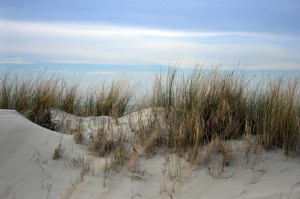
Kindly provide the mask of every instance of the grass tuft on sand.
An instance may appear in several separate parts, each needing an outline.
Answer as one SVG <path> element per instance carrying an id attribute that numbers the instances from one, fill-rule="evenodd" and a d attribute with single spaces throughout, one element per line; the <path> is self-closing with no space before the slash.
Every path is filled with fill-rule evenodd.
<path id="1" fill-rule="evenodd" d="M 98 86 L 82 92 L 79 81 L 71 84 L 57 74 L 49 75 L 45 72 L 41 72 L 37 76 L 30 73 L 26 76 L 19 74 L 6 73 L 0 74 L 0 109 L 14 109 L 21 113 L 30 120 L 44 127 L 51 129 L 50 110 L 54 108 L 79 116 L 111 116 L 117 119 L 130 111 L 130 107 L 139 111 L 145 108 L 162 108 L 166 110 L 167 137 L 161 135 L 159 127 L 151 128 L 143 128 L 148 131 L 153 129 L 158 136 L 150 144 L 145 142 L 148 147 L 145 151 L 151 152 L 151 148 L 159 147 L 163 145 L 182 155 L 188 153 L 189 161 L 196 163 L 201 156 L 201 151 L 199 146 L 207 144 L 216 139 L 224 140 L 235 139 L 248 135 L 258 135 L 258 141 L 268 150 L 278 147 L 283 149 L 286 155 L 300 153 L 300 76 L 293 78 L 287 78 L 280 76 L 275 78 L 265 77 L 255 84 L 252 83 L 253 79 L 247 79 L 243 70 L 219 70 L 215 69 L 207 70 L 197 67 L 190 73 L 182 73 L 175 68 L 170 67 L 167 73 L 157 73 L 151 91 L 142 97 L 143 101 L 132 105 L 132 100 L 139 91 L 127 81 L 122 79 L 113 81 L 109 84 L 103 82 Z M 115 148 L 115 144 L 108 142 L 104 134 L 99 133 L 93 142 L 91 147 L 101 155 Z M 221 147 L 224 159 L 228 158 L 228 151 L 225 147 Z M 79 143 L 83 140 L 79 132 L 74 139 Z"/>

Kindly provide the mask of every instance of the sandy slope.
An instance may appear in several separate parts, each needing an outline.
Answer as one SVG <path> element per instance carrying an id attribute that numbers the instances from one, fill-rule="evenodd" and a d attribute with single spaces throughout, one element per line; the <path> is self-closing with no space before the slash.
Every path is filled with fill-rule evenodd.
<path id="1" fill-rule="evenodd" d="M 67 189 L 71 186 L 71 181 L 75 183 L 79 175 L 80 169 L 72 166 L 66 162 L 67 158 L 71 159 L 76 157 L 83 153 L 78 146 L 74 146 L 73 141 L 71 137 L 47 130 L 34 124 L 15 111 L 11 110 L 0 110 L 0 199 L 21 199 L 48 198 L 62 198 Z M 64 158 L 53 160 L 52 157 L 56 148 L 60 142 L 63 150 L 65 151 Z"/>
<path id="2" fill-rule="evenodd" d="M 164 174 L 163 171 L 167 164 L 172 168 L 172 163 L 166 163 L 164 156 L 156 156 L 150 159 L 140 161 L 140 169 L 146 172 L 138 178 L 132 178 L 132 173 L 129 172 L 109 173 L 107 189 L 103 187 L 103 173 L 96 176 L 90 176 L 86 183 L 81 183 L 72 196 L 71 199 L 88 198 L 146 198 L 218 198 L 222 199 L 231 198 L 279 198 L 287 198 L 300 199 L 300 174 L 299 161 L 293 160 L 282 160 L 278 152 L 264 154 L 265 157 L 262 160 L 264 165 L 262 170 L 252 169 L 243 167 L 237 168 L 235 165 L 228 167 L 219 179 L 213 179 L 202 167 L 190 169 L 181 168 L 181 174 L 174 173 L 173 179 L 170 180 L 172 175 Z"/>
<path id="3" fill-rule="evenodd" d="M 85 177 L 82 183 L 79 179 L 80 167 L 70 164 L 74 158 L 79 161 L 81 157 L 88 152 L 76 145 L 70 136 L 46 130 L 32 123 L 14 111 L 0 110 L 0 199 L 13 198 L 47 198 L 49 189 L 49 198 L 77 199 L 86 198 L 96 199 L 103 198 L 225 198 L 291 198 L 296 199 L 300 198 L 300 160 L 299 156 L 293 159 L 283 155 L 281 150 L 268 152 L 262 151 L 258 157 L 252 156 L 247 165 L 244 153 L 236 151 L 230 164 L 216 179 L 212 178 L 203 166 L 192 167 L 188 162 L 174 154 L 168 154 L 164 151 L 159 152 L 154 156 L 150 158 L 141 157 L 135 164 L 134 168 L 125 167 L 118 170 L 104 171 L 105 158 L 93 158 L 92 169 Z M 138 128 L 138 122 L 143 121 L 148 122 L 147 118 L 151 116 L 151 111 L 145 110 L 118 119 L 117 121 L 108 117 L 86 118 L 75 117 L 59 111 L 55 111 L 54 118 L 58 126 L 64 133 L 75 128 L 81 121 L 87 138 L 94 130 L 99 122 L 117 134 L 124 133 L 130 137 L 134 135 L 132 129 Z M 54 150 L 60 142 L 60 138 L 65 152 L 64 157 L 60 159 L 52 160 Z M 161 117 L 164 111 L 158 110 Z"/>

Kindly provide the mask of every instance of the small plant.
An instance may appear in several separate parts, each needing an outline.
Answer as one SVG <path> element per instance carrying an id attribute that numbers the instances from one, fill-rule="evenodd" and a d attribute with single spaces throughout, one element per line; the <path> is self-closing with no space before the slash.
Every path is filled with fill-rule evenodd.
<path id="1" fill-rule="evenodd" d="M 103 186 L 106 190 L 107 189 L 109 185 L 109 181 L 108 177 L 109 177 L 110 164 L 107 158 L 105 158 L 104 172 L 103 177 Z"/>
<path id="2" fill-rule="evenodd" d="M 78 121 L 78 125 L 76 129 L 72 132 L 73 136 L 74 139 L 77 144 L 82 144 L 84 140 L 84 137 L 83 128 L 80 122 L 81 121 Z"/>
<path id="3" fill-rule="evenodd" d="M 121 135 L 117 138 L 117 141 L 115 142 L 115 146 L 112 151 L 113 157 L 113 162 L 115 166 L 120 165 L 121 167 L 128 161 L 129 157 L 128 157 L 129 155 L 127 151 L 126 152 L 125 143 L 125 137 Z"/>
<path id="4" fill-rule="evenodd" d="M 79 161 L 81 165 L 80 178 L 80 182 L 83 182 L 84 180 L 84 176 L 90 171 L 91 167 L 92 158 L 86 159 L 85 160 L 84 154 L 81 159 L 80 157 L 80 161 Z"/>
<path id="5" fill-rule="evenodd" d="M 130 178 L 133 180 L 138 180 L 142 179 L 142 177 L 146 174 L 146 170 L 141 168 L 140 162 L 139 158 L 134 160 L 133 160 L 129 166 Z"/>
<path id="6" fill-rule="evenodd" d="M 104 128 L 99 128 L 96 134 L 91 135 L 89 147 L 91 151 L 93 151 L 96 155 L 101 156 L 103 156 L 108 153 L 112 152 L 115 146 L 114 140 L 113 139 L 108 137 L 107 132 L 105 132 Z"/>
<path id="7" fill-rule="evenodd" d="M 138 130 L 134 130 L 135 135 L 138 139 L 139 144 L 141 145 L 141 149 L 146 156 L 149 157 L 155 154 L 155 150 L 159 147 L 166 143 L 166 134 L 165 129 L 162 128 L 162 123 L 164 123 L 164 121 L 159 121 L 163 119 L 157 114 L 161 114 L 159 111 L 154 109 L 155 110 L 150 110 L 145 119 L 142 118 L 142 114 L 139 115 L 138 120 Z"/>
<path id="8" fill-rule="evenodd" d="M 260 157 L 262 150 L 262 146 L 260 138 L 256 138 L 254 142 L 254 159 L 252 165 L 252 169 L 253 169 L 257 162 L 259 157 Z"/>
<path id="9" fill-rule="evenodd" d="M 222 159 L 222 173 L 224 170 L 224 168 L 229 166 L 232 158 L 232 149 L 230 143 L 221 143 L 220 148 L 220 153 L 221 153 L 223 158 Z"/>
<path id="10" fill-rule="evenodd" d="M 251 139 L 251 133 L 252 131 L 248 121 L 246 120 L 245 130 L 245 134 L 243 138 L 243 151 L 245 155 L 246 159 L 246 165 L 248 165 L 249 161 L 249 156 L 251 151 L 253 147 L 253 143 Z"/>
<path id="11" fill-rule="evenodd" d="M 205 146 L 199 159 L 199 163 L 205 168 L 208 174 L 214 178 L 219 178 L 224 170 L 224 168 L 230 164 L 232 151 L 230 143 L 223 143 L 221 139 L 217 136 L 214 136 L 214 137 L 210 143 Z"/>
<path id="12" fill-rule="evenodd" d="M 60 138 L 60 142 L 57 148 L 55 148 L 54 155 L 53 153 L 52 159 L 57 159 L 62 157 L 64 152 L 61 145 L 61 140 Z"/>

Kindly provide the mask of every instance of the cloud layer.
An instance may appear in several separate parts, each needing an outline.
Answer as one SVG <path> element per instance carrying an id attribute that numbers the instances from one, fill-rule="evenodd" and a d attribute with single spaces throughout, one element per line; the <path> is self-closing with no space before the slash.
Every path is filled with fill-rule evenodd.
<path id="1" fill-rule="evenodd" d="M 181 62 L 180 67 L 192 67 L 197 63 L 209 65 L 221 63 L 225 66 L 234 65 L 241 60 L 241 66 L 250 69 L 300 69 L 300 39 L 292 36 L 246 32 L 192 32 L 151 29 L 128 27 L 105 25 L 92 25 L 65 23 L 39 23 L 19 21 L 1 21 L 0 23 L 0 63 L 18 63 L 45 62 L 82 63 L 138 65 L 163 65 L 167 64 L 171 61 L 180 58 Z"/>

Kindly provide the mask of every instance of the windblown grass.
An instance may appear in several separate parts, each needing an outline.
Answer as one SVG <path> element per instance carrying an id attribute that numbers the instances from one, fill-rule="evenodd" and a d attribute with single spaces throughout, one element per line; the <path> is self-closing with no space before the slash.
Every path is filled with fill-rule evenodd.
<path id="1" fill-rule="evenodd" d="M 237 71 L 228 72 L 226 71 L 222 73 L 216 70 L 206 71 L 197 68 L 189 75 L 181 75 L 178 79 L 176 75 L 178 71 L 171 69 L 165 78 L 165 83 L 161 75 L 156 79 L 153 95 L 150 99 L 151 103 L 155 106 L 165 107 L 169 112 L 169 116 L 168 121 L 171 127 L 169 141 L 169 146 L 186 147 L 197 145 L 206 141 L 210 140 L 213 135 L 217 135 L 223 138 L 236 138 L 241 134 L 245 126 L 246 110 L 246 102 L 243 89 L 245 85 L 243 81 L 242 74 Z"/>
<path id="2" fill-rule="evenodd" d="M 58 107 L 58 101 L 60 94 L 61 96 L 62 91 L 59 87 L 60 79 L 54 76 L 50 76 L 46 77 L 44 73 L 40 73 L 34 80 L 30 73 L 27 77 L 23 77 L 18 74 L 13 76 L 9 73 L 0 75 L 0 84 L 1 88 L 0 99 L 0 108 L 7 109 L 14 109 L 26 116 L 30 120 L 45 127 L 49 128 L 50 119 L 48 116 L 48 112 L 51 108 Z"/>
<path id="3" fill-rule="evenodd" d="M 261 137 L 261 142 L 266 149 L 277 147 L 283 148 L 285 153 L 287 154 L 291 151 L 295 153 L 299 151 L 300 127 L 300 114 L 299 110 L 300 104 L 299 82 L 300 78 L 299 76 L 293 79 L 284 79 L 284 77 L 279 77 L 273 80 L 269 79 L 261 83 L 260 87 L 256 88 L 249 101 L 249 117 L 252 124 L 253 132 L 257 134 Z"/>
<path id="4" fill-rule="evenodd" d="M 147 128 L 146 135 L 151 135 L 151 129 L 159 135 L 149 146 L 146 151 L 150 150 L 157 145 L 165 145 L 179 153 L 190 153 L 189 157 L 192 162 L 196 162 L 200 155 L 199 146 L 209 143 L 215 139 L 236 139 L 243 135 L 257 135 L 262 145 L 267 149 L 279 147 L 284 149 L 285 154 L 295 154 L 300 152 L 300 76 L 293 78 L 278 77 L 262 79 L 258 84 L 249 83 L 253 79 L 247 79 L 244 72 L 240 70 L 223 71 L 219 70 L 205 70 L 197 67 L 190 73 L 180 73 L 176 68 L 170 68 L 166 74 L 162 72 L 156 75 L 151 92 L 144 98 L 143 103 L 132 104 L 132 99 L 137 93 L 135 88 L 129 82 L 122 80 L 116 80 L 110 84 L 100 83 L 98 87 L 94 87 L 83 92 L 80 88 L 80 82 L 69 84 L 61 77 L 57 75 L 44 75 L 47 73 L 40 73 L 35 79 L 31 73 L 27 77 L 5 73 L 0 75 L 0 109 L 14 109 L 23 114 L 32 121 L 47 128 L 51 128 L 49 112 L 52 108 L 60 109 L 69 113 L 81 116 L 99 116 L 104 115 L 118 118 L 129 112 L 129 107 L 135 106 L 139 109 L 147 107 L 163 107 L 166 111 L 167 137 L 162 135 L 159 131 L 159 127 Z M 92 148 L 101 155 L 115 148 L 115 144 L 109 143 L 104 134 L 99 134 L 94 140 Z M 139 132 L 140 138 L 146 140 L 146 136 Z M 79 135 L 78 142 L 82 139 Z M 125 156 L 120 151 L 121 157 Z"/>
<path id="5" fill-rule="evenodd" d="M 134 88 L 130 86 L 123 80 L 117 80 L 109 84 L 105 87 L 103 82 L 100 82 L 100 89 L 94 88 L 89 91 L 84 91 L 79 88 L 80 82 L 78 81 L 72 84 L 66 81 L 60 76 L 56 74 L 50 75 L 46 75 L 46 72 L 42 72 L 37 75 L 30 73 L 25 77 L 19 74 L 14 74 L 8 73 L 0 74 L 0 109 L 15 109 L 32 121 L 47 128 L 51 128 L 50 114 L 50 110 L 54 108 L 62 110 L 68 113 L 80 116 L 97 116 L 108 115 L 116 118 L 124 115 L 124 113 L 128 111 L 129 104 L 134 92 Z"/>
<path id="6" fill-rule="evenodd" d="M 259 83 L 256 89 L 249 85 L 250 79 L 246 79 L 243 71 L 237 70 L 228 71 L 206 70 L 195 68 L 191 74 L 179 74 L 175 68 L 170 68 L 166 75 L 162 73 L 158 74 L 154 83 L 153 90 L 149 97 L 149 102 L 150 106 L 159 107 L 164 107 L 168 112 L 168 121 L 170 129 L 168 141 L 168 146 L 173 148 L 178 151 L 186 151 L 191 148 L 194 154 L 201 143 L 207 143 L 211 141 L 213 137 L 219 137 L 222 139 L 235 139 L 249 132 L 256 135 L 260 136 L 261 142 L 266 149 L 277 147 L 283 148 L 286 154 L 292 151 L 294 154 L 299 152 L 300 122 L 300 115 L 299 108 L 300 104 L 299 83 L 299 76 L 292 79 L 284 79 L 283 77 L 271 78 L 262 81 L 263 84 Z"/>
<path id="7" fill-rule="evenodd" d="M 124 80 L 117 80 L 119 81 L 114 81 L 108 86 L 104 83 L 101 88 L 96 90 L 89 94 L 89 98 L 86 98 L 87 101 L 85 106 L 86 114 L 90 115 L 89 111 L 94 115 L 100 115 L 111 116 L 116 118 L 120 117 L 124 115 L 124 113 L 128 111 L 129 105 L 134 94 L 135 89 L 132 87 L 128 87 L 129 83 Z"/>

